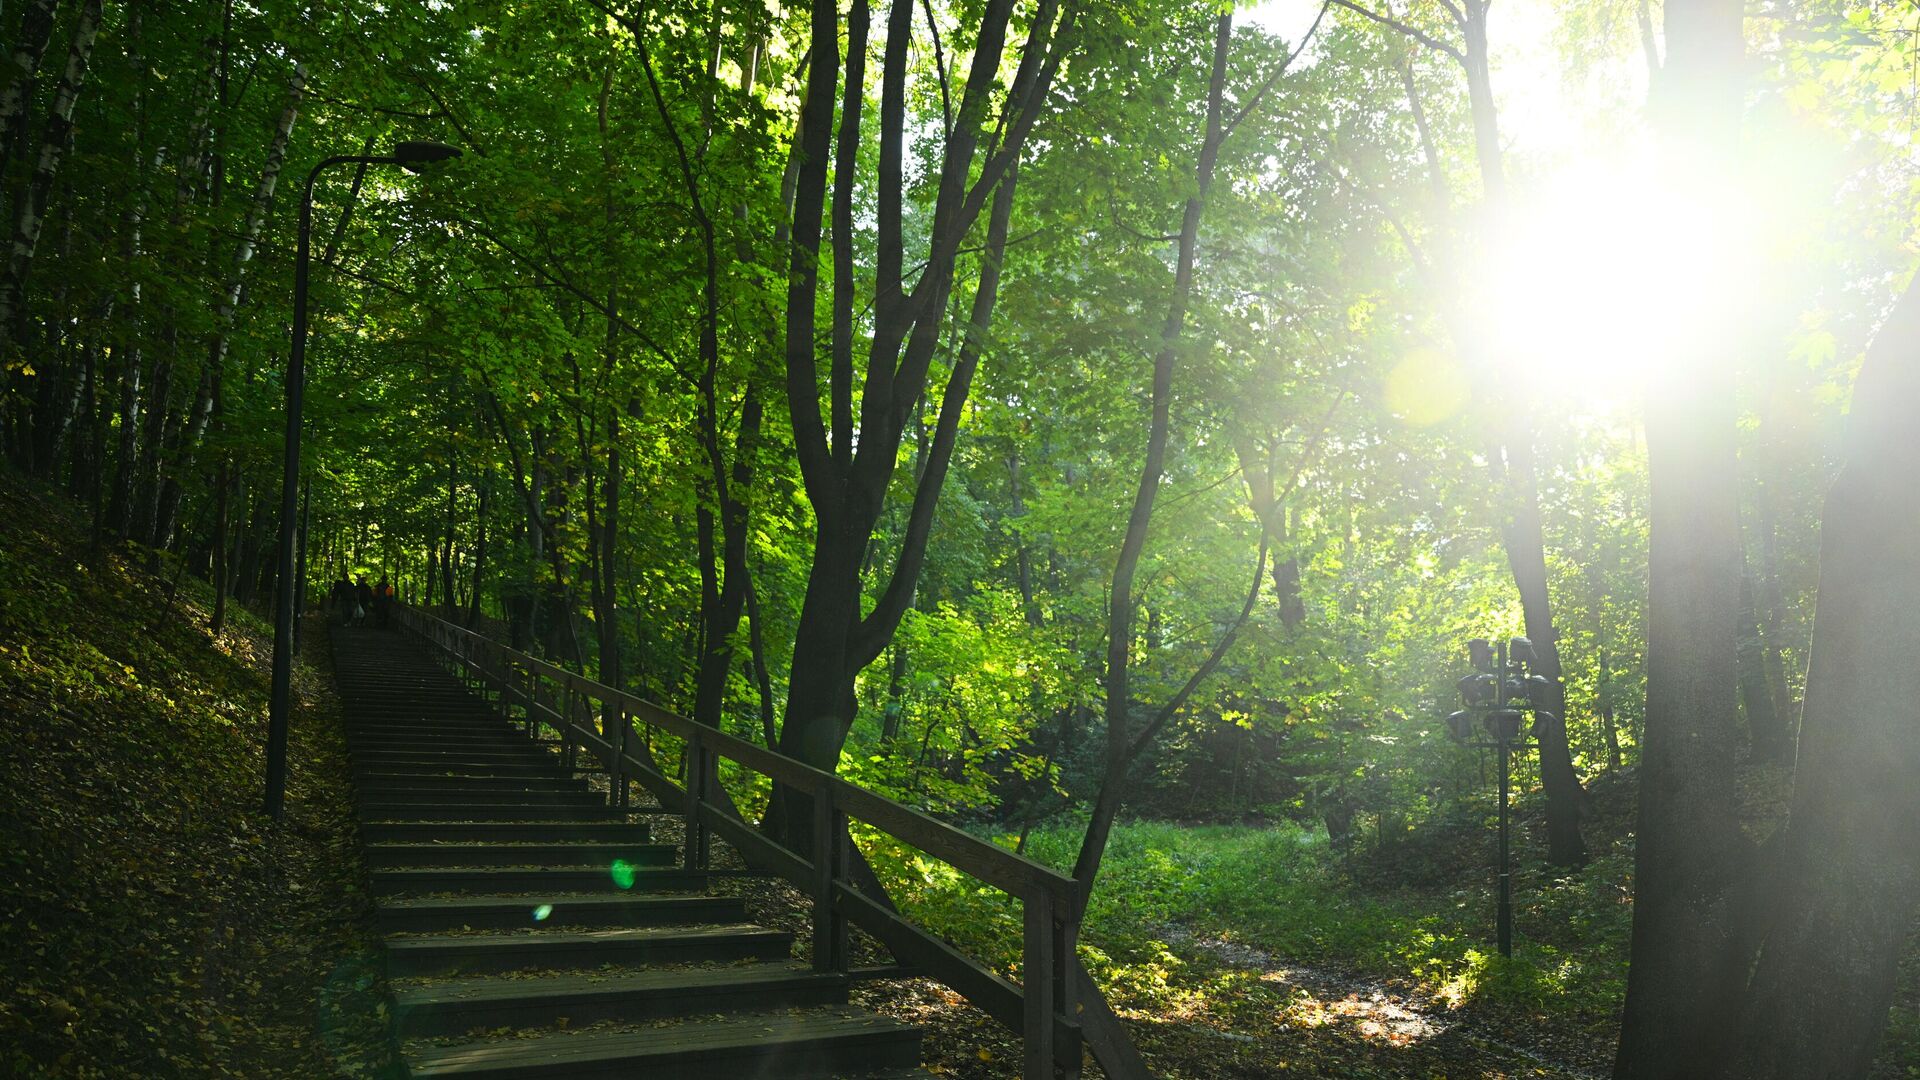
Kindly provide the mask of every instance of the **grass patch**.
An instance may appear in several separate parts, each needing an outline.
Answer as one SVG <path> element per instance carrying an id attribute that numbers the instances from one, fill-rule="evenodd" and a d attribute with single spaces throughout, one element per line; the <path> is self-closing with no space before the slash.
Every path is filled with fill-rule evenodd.
<path id="1" fill-rule="evenodd" d="M 1630 861 L 1624 854 L 1607 855 L 1577 874 L 1558 877 L 1528 866 L 1515 879 L 1517 947 L 1512 960 L 1500 958 L 1492 943 L 1493 907 L 1487 865 L 1466 865 L 1453 885 L 1396 888 L 1359 882 L 1318 831 L 1285 822 L 1260 826 L 1128 822 L 1115 829 L 1083 927 L 1083 954 L 1095 978 L 1125 1007 L 1178 1012 L 1221 1005 L 1203 1000 L 1242 985 L 1230 969 L 1264 965 L 1304 965 L 1350 981 L 1375 981 L 1418 994 L 1447 1009 L 1497 1014 L 1507 1020 L 1550 1021 L 1608 1039 L 1622 993 L 1631 908 L 1622 898 Z M 1018 970 L 1018 908 L 1002 895 L 929 860 L 909 859 L 896 872 L 906 908 L 1010 974 Z M 1081 836 L 1077 827 L 1065 825 L 1035 831 L 1027 853 L 1054 867 L 1070 868 Z"/>

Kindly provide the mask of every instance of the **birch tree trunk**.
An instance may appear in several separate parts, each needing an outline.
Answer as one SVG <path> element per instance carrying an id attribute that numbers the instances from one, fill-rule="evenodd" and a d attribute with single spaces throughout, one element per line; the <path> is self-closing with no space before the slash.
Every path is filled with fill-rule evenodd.
<path id="1" fill-rule="evenodd" d="M 72 135 L 74 108 L 84 85 L 101 17 L 101 0 L 83 0 L 74 28 L 65 65 L 51 105 L 37 155 L 12 232 L 4 272 L 0 274 L 0 357 L 6 357 L 23 334 L 25 310 L 25 286 L 43 225 L 48 199 Z"/>
<path id="2" fill-rule="evenodd" d="M 182 436 L 176 458 L 165 481 L 155 517 L 152 546 L 163 549 L 171 546 L 185 476 L 190 475 L 215 405 L 220 396 L 226 358 L 248 267 L 263 231 L 284 162 L 291 132 L 300 111 L 306 86 L 305 68 L 296 62 L 288 84 L 288 100 L 273 131 L 263 168 L 215 310 L 215 327 L 187 426 Z"/>
<path id="3" fill-rule="evenodd" d="M 3 185 L 15 154 L 23 152 L 28 130 L 27 118 L 31 107 L 38 68 L 50 39 L 56 19 L 57 0 L 31 0 L 21 19 L 21 36 L 9 52 L 12 66 L 18 73 L 0 96 L 0 185 Z"/>

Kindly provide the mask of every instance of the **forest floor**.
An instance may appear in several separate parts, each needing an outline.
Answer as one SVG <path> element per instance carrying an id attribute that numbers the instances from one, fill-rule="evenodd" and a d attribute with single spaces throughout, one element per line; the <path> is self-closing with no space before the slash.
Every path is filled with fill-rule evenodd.
<path id="1" fill-rule="evenodd" d="M 258 618 L 234 604 L 222 635 L 208 632 L 210 591 L 200 582 L 148 571 L 145 551 L 113 546 L 90 553 L 86 526 L 66 501 L 0 472 L 0 743 L 0 1007 L 0 1075 L 27 1077 L 308 1077 L 381 1075 L 389 1066 L 377 941 L 368 932 L 366 878 L 359 860 L 342 727 L 325 668 L 296 668 L 287 817 L 275 823 L 261 812 L 270 632 Z"/>
<path id="2" fill-rule="evenodd" d="M 1610 1076 L 1630 937 L 1634 776 L 1627 770 L 1590 778 L 1585 834 L 1594 857 L 1577 872 L 1546 867 L 1539 806 L 1529 797 L 1517 806 L 1514 957 L 1502 959 L 1493 947 L 1492 806 L 1465 805 L 1396 836 L 1373 837 L 1347 857 L 1332 852 L 1321 830 L 1285 821 L 1225 825 L 1134 821 L 1116 829 L 1083 930 L 1083 954 L 1155 1069 L 1169 1078 L 1322 1076 L 1368 1080 L 1503 1078 L 1578 1080 Z M 898 896 L 907 910 L 962 941 L 976 955 L 995 956 L 992 936 L 970 931 L 1014 916 L 995 894 L 962 880 L 923 875 Z M 1910 941 L 1882 1049 L 1872 1075 L 1877 1080 L 1920 1077 L 1920 941 Z M 1056 866 L 1070 865 L 1079 839 L 1077 822 L 1035 831 L 1027 853 Z M 937 1063 L 953 1077 L 1012 1077 L 1017 1069 L 943 1052 Z M 942 1010 L 922 1005 L 918 1019 L 941 1027 Z M 1755 791 L 1753 818 L 1763 819 L 1770 791 Z"/>

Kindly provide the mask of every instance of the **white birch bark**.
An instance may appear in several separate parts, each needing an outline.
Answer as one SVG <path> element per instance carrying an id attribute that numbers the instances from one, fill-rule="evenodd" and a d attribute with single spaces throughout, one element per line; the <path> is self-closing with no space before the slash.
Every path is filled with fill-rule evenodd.
<path id="1" fill-rule="evenodd" d="M 43 224 L 48 197 L 71 137 L 73 111 L 86 77 L 88 64 L 100 23 L 102 0 L 84 0 L 73 34 L 64 71 L 54 97 L 26 194 L 15 222 L 4 273 L 0 278 L 0 356 L 5 356 L 14 343 L 16 324 L 24 299 L 24 287 Z"/>

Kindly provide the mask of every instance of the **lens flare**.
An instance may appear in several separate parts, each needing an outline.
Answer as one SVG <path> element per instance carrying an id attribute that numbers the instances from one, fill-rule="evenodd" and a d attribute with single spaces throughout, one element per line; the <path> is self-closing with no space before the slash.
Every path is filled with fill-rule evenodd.
<path id="1" fill-rule="evenodd" d="M 1758 209 L 1739 184 L 1673 173 L 1648 153 L 1618 160 L 1584 160 L 1546 178 L 1495 223 L 1470 302 L 1481 345 L 1506 375 L 1573 399 L 1629 401 L 1641 392 L 1657 391 L 1678 372 L 1714 360 L 1729 332 L 1741 294 L 1751 290 L 1760 259 L 1755 243 Z"/>
<path id="2" fill-rule="evenodd" d="M 533 908 L 532 915 L 534 921 L 539 922 L 544 921 L 551 916 L 553 909 L 552 905 L 543 904 Z"/>
<path id="3" fill-rule="evenodd" d="M 636 871 L 634 866 L 625 860 L 617 859 L 612 862 L 610 872 L 613 883 L 622 890 L 628 890 L 632 888 L 636 879 Z"/>

